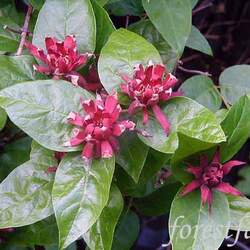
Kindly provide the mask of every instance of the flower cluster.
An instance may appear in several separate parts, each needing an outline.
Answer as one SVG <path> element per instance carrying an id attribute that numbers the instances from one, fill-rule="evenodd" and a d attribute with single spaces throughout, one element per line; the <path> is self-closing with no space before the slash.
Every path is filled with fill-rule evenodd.
<path id="1" fill-rule="evenodd" d="M 54 79 L 58 79 L 63 78 L 63 79 L 71 81 L 74 85 L 78 85 L 88 90 L 94 91 L 101 86 L 98 84 L 88 84 L 86 81 L 76 70 L 85 65 L 90 55 L 89 53 L 83 54 L 79 54 L 77 50 L 77 46 L 76 41 L 74 36 L 68 35 L 64 41 L 59 41 L 55 38 L 47 37 L 45 38 L 45 42 L 47 53 L 46 55 L 43 50 L 38 48 L 31 43 L 27 41 L 25 43 L 26 48 L 28 49 L 31 54 L 43 63 L 43 65 L 34 65 L 34 69 L 39 72 L 44 74 L 53 76 Z"/>
<path id="2" fill-rule="evenodd" d="M 122 110 L 115 96 L 111 95 L 103 97 L 97 94 L 96 100 L 92 100 L 82 101 L 82 106 L 85 113 L 84 117 L 80 113 L 71 112 L 68 117 L 68 122 L 76 126 L 73 133 L 74 134 L 72 139 L 65 143 L 65 146 L 75 146 L 83 144 L 84 145 L 83 149 L 82 154 L 83 159 L 87 160 L 100 157 L 104 158 L 108 158 L 112 157 L 114 152 L 118 150 L 119 147 L 117 139 L 123 132 L 127 129 L 131 131 L 135 129 L 135 125 L 132 121 L 126 120 L 119 121 L 120 114 Z"/>
<path id="3" fill-rule="evenodd" d="M 127 129 L 134 130 L 135 124 L 128 120 L 118 121 L 121 112 L 121 108 L 115 96 L 107 96 L 103 98 L 98 94 L 96 101 L 90 100 L 81 102 L 86 115 L 84 116 L 74 112 L 69 113 L 68 122 L 75 126 L 73 138 L 64 145 L 69 146 L 76 146 L 82 144 L 84 145 L 82 154 L 83 158 L 88 159 L 99 157 L 107 158 L 112 156 L 114 152 L 118 150 L 118 145 L 117 138 Z M 173 92 L 172 88 L 176 85 L 177 79 L 171 74 L 166 72 L 165 66 L 161 64 L 154 65 L 150 63 L 144 68 L 141 64 L 136 66 L 132 78 L 123 75 L 124 83 L 121 84 L 121 91 L 130 97 L 132 101 L 128 109 L 128 114 L 132 115 L 138 110 L 143 110 L 143 123 L 146 124 L 149 118 L 149 111 L 151 108 L 155 116 L 167 134 L 169 133 L 170 125 L 167 118 L 159 106 L 160 102 L 164 102 L 175 96 L 180 95 L 180 92 Z M 42 65 L 34 65 L 34 69 L 39 72 L 53 77 L 53 79 L 63 79 L 71 81 L 73 84 L 84 88 L 91 91 L 100 91 L 102 87 L 97 71 L 95 67 L 90 67 L 88 74 L 84 77 L 76 71 L 86 63 L 90 54 L 79 54 L 77 50 L 77 44 L 74 36 L 68 34 L 64 41 L 58 41 L 56 38 L 46 37 L 45 42 L 47 53 L 27 41 L 25 42 L 25 46 L 34 57 L 41 61 Z M 147 133 L 144 131 L 137 131 L 146 137 Z M 55 170 L 52 166 L 51 171 Z"/>
<path id="4" fill-rule="evenodd" d="M 170 127 L 168 120 L 165 115 L 160 108 L 159 105 L 160 101 L 164 102 L 170 99 L 171 97 L 181 95 L 181 92 L 173 92 L 172 88 L 176 85 L 177 79 L 170 73 L 165 74 L 166 69 L 164 65 L 160 64 L 154 65 L 150 63 L 145 69 L 142 64 L 137 65 L 135 68 L 134 74 L 132 79 L 127 76 L 122 76 L 125 82 L 124 84 L 121 84 L 121 91 L 129 96 L 132 101 L 130 105 L 128 110 L 129 114 L 133 114 L 139 109 L 143 110 L 143 123 L 146 124 L 149 118 L 148 109 L 151 108 L 156 118 L 161 125 L 164 130 L 168 135 Z"/>
<path id="5" fill-rule="evenodd" d="M 181 193 L 182 197 L 187 194 L 200 187 L 201 193 L 201 198 L 203 205 L 208 202 L 210 209 L 212 204 L 212 195 L 213 189 L 227 194 L 236 195 L 236 196 L 241 195 L 240 191 L 233 187 L 228 183 L 223 182 L 223 177 L 229 173 L 233 167 L 245 164 L 244 162 L 233 160 L 223 164 L 220 163 L 220 156 L 218 149 L 215 154 L 211 163 L 209 163 L 207 156 L 201 156 L 200 161 L 200 167 L 195 167 L 191 165 L 188 166 L 187 171 L 195 176 L 195 180 L 185 186 Z"/>

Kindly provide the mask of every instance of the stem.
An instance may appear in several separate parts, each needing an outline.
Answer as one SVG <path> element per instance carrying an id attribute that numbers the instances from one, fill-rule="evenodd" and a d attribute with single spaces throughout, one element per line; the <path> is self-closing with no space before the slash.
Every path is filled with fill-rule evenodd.
<path id="1" fill-rule="evenodd" d="M 209 72 L 205 72 L 197 70 L 193 70 L 187 69 L 179 65 L 178 68 L 179 69 L 184 72 L 193 74 L 197 74 L 207 76 L 212 76 Z"/>
<path id="2" fill-rule="evenodd" d="M 31 15 L 33 10 L 33 8 L 30 4 L 28 7 L 28 11 L 27 11 L 24 24 L 22 30 L 20 43 L 18 49 L 16 53 L 17 56 L 21 55 L 23 51 L 25 41 L 28 33 L 28 29 Z"/>
<path id="3" fill-rule="evenodd" d="M 14 29 L 8 26 L 9 25 L 4 25 L 3 29 L 6 30 L 7 30 L 14 33 L 19 34 L 21 35 L 23 31 L 21 29 L 19 30 Z M 27 35 L 32 36 L 32 33 L 31 32 L 27 32 Z"/>

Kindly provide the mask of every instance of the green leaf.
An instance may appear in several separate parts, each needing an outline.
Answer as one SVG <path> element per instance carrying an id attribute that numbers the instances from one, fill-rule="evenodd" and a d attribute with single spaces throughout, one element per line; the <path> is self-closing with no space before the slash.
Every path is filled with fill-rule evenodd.
<path id="1" fill-rule="evenodd" d="M 188 98 L 184 97 L 177 97 L 170 100 L 162 107 L 162 111 L 164 112 L 170 123 L 170 133 L 168 137 L 158 122 L 154 117 L 150 116 L 148 124 L 143 127 L 141 119 L 139 120 L 138 127 L 145 130 L 151 137 L 144 137 L 140 136 L 140 139 L 149 146 L 159 151 L 164 153 L 173 154 L 178 147 L 179 143 L 178 134 L 182 134 L 205 143 L 215 144 L 220 142 L 225 141 L 225 136 L 213 113 L 208 110 L 204 107 L 192 100 Z"/>
<path id="2" fill-rule="evenodd" d="M 238 173 L 239 178 L 240 176 L 240 180 L 237 182 L 236 187 L 238 189 L 244 194 L 249 196 L 250 192 L 249 184 L 250 182 L 250 166 L 248 165 L 246 166 L 244 166 Z"/>
<path id="3" fill-rule="evenodd" d="M 37 77 L 41 78 L 42 76 L 38 74 L 37 76 L 34 75 L 33 66 L 35 62 L 34 57 L 25 55 L 21 56 L 6 56 L 2 55 L 1 57 L 0 55 L 0 90 L 13 85 L 17 83 L 28 81 L 32 81 L 36 79 Z"/>
<path id="4" fill-rule="evenodd" d="M 61 162 L 56 173 L 55 180 L 52 193 L 53 205 L 59 230 L 60 240 L 60 249 L 65 248 L 89 230 L 97 220 L 108 201 L 110 188 L 115 166 L 115 161 L 114 157 L 110 159 L 93 160 L 91 166 L 86 165 L 80 155 L 72 154 L 64 158 Z"/>
<path id="5" fill-rule="evenodd" d="M 142 198 L 133 199 L 135 200 L 133 202 L 135 206 L 143 215 L 150 216 L 159 216 L 167 213 L 170 209 L 172 201 L 180 187 L 180 183 L 172 183 L 170 184 L 166 184 L 161 187 L 154 192 L 149 195 Z"/>
<path id="6" fill-rule="evenodd" d="M 95 49 L 95 43 L 96 29 L 95 18 L 93 10 L 89 0 L 47 0 L 39 13 L 33 36 L 33 42 L 37 47 L 45 49 L 45 37 L 50 36 L 55 37 L 60 40 L 64 40 L 67 35 L 75 35 L 78 46 L 79 52 L 93 52 Z"/>
<path id="7" fill-rule="evenodd" d="M 228 195 L 228 199 L 230 211 L 230 229 L 238 231 L 249 231 L 250 229 L 250 201 L 248 198 L 239 196 L 234 196 Z"/>
<path id="8" fill-rule="evenodd" d="M 155 63 L 161 63 L 161 59 L 159 54 L 157 50 L 149 43 L 145 39 L 138 35 L 134 33 L 124 29 L 119 29 L 112 34 L 106 44 L 103 48 L 98 62 L 98 70 L 101 81 L 105 89 L 110 93 L 118 89 L 120 85 L 123 81 L 121 77 L 122 74 L 132 76 L 134 71 L 134 66 L 139 63 L 146 64 L 151 60 Z"/>
<path id="9" fill-rule="evenodd" d="M 96 0 L 96 1 L 100 6 L 104 6 L 109 0 Z"/>
<path id="10" fill-rule="evenodd" d="M 34 247 L 35 245 L 44 246 L 52 245 L 56 245 L 58 241 L 58 231 L 56 221 L 54 216 L 50 216 L 50 217 L 31 225 L 23 227 L 17 228 L 15 229 L 15 233 L 11 234 L 10 235 L 7 239 L 8 241 L 14 245 L 18 245 Z"/>
<path id="11" fill-rule="evenodd" d="M 218 122 L 221 124 L 224 120 L 226 117 L 228 113 L 228 109 L 220 109 L 216 111 L 215 114 L 216 117 Z"/>
<path id="12" fill-rule="evenodd" d="M 149 150 L 146 161 L 142 170 L 141 173 L 140 177 L 137 183 L 120 167 L 116 167 L 116 173 L 115 171 L 116 179 L 120 181 L 116 183 L 120 189 L 124 194 L 124 195 L 134 197 L 143 197 L 148 195 L 154 191 L 155 191 L 157 187 L 155 186 L 155 182 L 156 184 L 158 178 L 157 174 L 159 170 L 163 167 L 166 167 L 166 163 L 169 158 L 169 155 L 161 153 L 161 152 L 153 150 L 154 149 L 149 149 Z"/>
<path id="13" fill-rule="evenodd" d="M 194 8 L 197 4 L 199 0 L 190 0 L 192 8 Z"/>
<path id="14" fill-rule="evenodd" d="M 137 137 L 137 135 L 130 133 L 126 133 L 119 139 L 120 143 L 120 149 L 117 155 L 117 156 L 116 160 L 119 165 L 123 167 L 126 172 L 132 177 L 135 182 L 138 182 L 142 169 L 146 160 L 149 148 Z"/>
<path id="15" fill-rule="evenodd" d="M 95 0 L 92 0 L 92 5 L 95 13 L 97 33 L 96 43 L 96 47 L 95 51 L 98 55 L 99 54 L 102 48 L 106 43 L 109 37 L 115 30 L 115 28 L 108 14 L 105 9 L 100 6 Z"/>
<path id="16" fill-rule="evenodd" d="M 80 102 L 80 98 L 89 99 L 93 96 L 82 88 L 73 86 L 71 83 L 59 80 L 47 80 L 45 81 L 36 81 L 18 84 L 0 91 L 0 105 L 4 108 L 12 122 L 14 123 L 31 137 L 43 146 L 52 150 L 63 152 L 80 150 L 79 148 L 65 147 L 63 145 L 71 136 L 73 126 L 69 125 L 66 118 L 71 111 L 79 112 L 82 108 Z"/>
<path id="17" fill-rule="evenodd" d="M 123 209 L 123 199 L 121 194 L 119 190 L 116 186 L 117 185 L 112 185 L 110 192 L 110 195 L 108 204 L 106 205 L 97 221 L 91 228 L 88 232 L 83 235 L 84 239 L 88 246 L 91 250 L 110 250 L 112 246 L 113 237 L 116 225 Z"/>
<path id="18" fill-rule="evenodd" d="M 105 7 L 107 8 L 112 15 L 119 16 L 127 16 L 125 15 L 134 16 L 139 16 L 143 14 L 144 10 L 142 4 L 142 0 L 109 0 Z"/>
<path id="19" fill-rule="evenodd" d="M 129 26 L 129 30 L 130 30 L 140 35 L 145 38 L 145 39 L 156 47 L 160 54 L 164 64 L 167 66 L 168 70 L 172 72 L 178 60 L 178 56 L 174 51 L 168 44 L 157 30 L 150 20 L 142 20 L 140 21 L 135 23 Z"/>
<path id="20" fill-rule="evenodd" d="M 250 65 L 235 65 L 224 70 L 220 76 L 219 81 L 221 89 L 221 92 L 224 97 L 229 104 L 234 104 L 240 97 L 246 94 L 250 94 Z"/>
<path id="21" fill-rule="evenodd" d="M 211 48 L 207 40 L 198 29 L 194 26 L 192 26 L 191 32 L 189 37 L 186 43 L 186 46 L 192 49 L 199 51 L 208 55 L 213 56 L 213 53 Z"/>
<path id="22" fill-rule="evenodd" d="M 6 112 L 2 109 L 0 107 L 0 131 L 3 129 L 7 120 L 7 116 Z"/>
<path id="23" fill-rule="evenodd" d="M 214 250 L 219 248 L 224 239 L 227 235 L 230 221 L 229 208 L 227 198 L 224 194 L 217 192 L 213 192 L 213 204 L 211 213 L 209 213 L 207 205 L 203 207 L 201 203 L 200 195 L 200 191 L 195 191 L 183 197 L 177 194 L 172 204 L 171 208 L 169 225 L 170 237 L 173 247 L 173 249 L 193 249 Z"/>
<path id="24" fill-rule="evenodd" d="M 56 166 L 56 161 L 53 152 L 43 148 L 37 144 L 35 142 L 32 147 L 31 158 L 29 161 L 18 167 L 0 184 L 0 197 L 1 201 L 0 208 L 0 228 L 17 227 L 32 224 L 45 218 L 53 214 L 53 211 L 51 201 L 51 192 L 54 179 L 54 176 L 46 173 L 47 167 Z"/>
<path id="25" fill-rule="evenodd" d="M 5 29 L 5 27 L 6 25 L 14 29 L 20 29 L 20 27 L 14 22 L 13 22 L 11 18 L 0 16 L 0 51 L 10 52 L 14 52 L 17 50 L 19 43 L 19 36 L 16 34 L 10 31 Z"/>
<path id="26" fill-rule="evenodd" d="M 160 0 L 156 1 L 150 0 L 143 0 L 143 5 L 146 12 L 150 19 L 157 29 L 162 35 L 163 37 L 173 49 L 177 52 L 180 57 L 184 49 L 186 43 L 191 31 L 192 11 L 190 2 L 185 0 Z"/>
<path id="27" fill-rule="evenodd" d="M 185 81 L 181 86 L 180 89 L 184 94 L 186 96 L 196 101 L 211 110 L 214 111 L 218 110 L 221 106 L 222 102 L 220 95 L 218 91 L 215 87 L 212 80 L 208 77 L 204 76 L 193 76 Z"/>
<path id="28" fill-rule="evenodd" d="M 40 10 L 45 2 L 45 0 L 28 0 L 31 5 L 32 5 L 34 9 Z"/>
<path id="29" fill-rule="evenodd" d="M 137 215 L 133 212 L 131 211 L 127 211 L 122 214 L 115 232 L 114 241 L 113 240 L 112 250 L 130 250 L 137 238 L 139 234 L 139 227 L 140 227 L 139 223 L 139 219 Z"/>
<path id="30" fill-rule="evenodd" d="M 24 163 L 30 159 L 30 155 L 31 139 L 28 137 L 24 137 L 6 145 L 3 149 L 1 154 L 0 155 L 0 182 L 4 180 L 10 173 L 13 169 Z"/>
<path id="31" fill-rule="evenodd" d="M 221 145 L 220 149 L 221 155 L 221 160 L 224 162 L 230 159 L 240 150 L 243 145 L 247 140 L 249 136 L 250 120 L 249 121 L 250 111 L 250 96 L 243 96 L 232 106 L 227 115 L 221 125 L 224 131 L 227 138 L 227 141 Z"/>

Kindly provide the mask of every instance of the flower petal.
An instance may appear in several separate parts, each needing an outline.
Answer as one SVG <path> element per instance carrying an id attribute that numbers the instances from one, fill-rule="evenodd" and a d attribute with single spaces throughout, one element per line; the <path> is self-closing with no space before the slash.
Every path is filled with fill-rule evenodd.
<path id="1" fill-rule="evenodd" d="M 204 206 L 206 202 L 210 199 L 212 198 L 210 198 L 212 191 L 207 187 L 208 186 L 203 184 L 200 188 L 201 190 L 201 195 L 202 205 Z"/>
<path id="2" fill-rule="evenodd" d="M 209 163 L 207 155 L 201 155 L 200 158 L 200 167 L 204 169 L 206 167 L 210 164 Z"/>
<path id="3" fill-rule="evenodd" d="M 93 157 L 94 151 L 94 144 L 90 142 L 87 142 L 84 147 L 82 153 L 82 158 L 87 159 L 91 159 Z"/>
<path id="4" fill-rule="evenodd" d="M 46 55 L 45 55 L 43 50 L 38 48 L 31 43 L 27 41 L 25 41 L 25 47 L 29 50 L 30 54 L 31 54 L 38 59 L 45 63 L 47 63 L 47 60 Z"/>
<path id="5" fill-rule="evenodd" d="M 186 185 L 183 189 L 180 194 L 182 196 L 184 196 L 193 191 L 199 187 L 201 186 L 201 182 L 198 180 L 193 180 L 192 182 Z"/>
<path id="6" fill-rule="evenodd" d="M 212 162 L 219 163 L 220 163 L 220 153 L 219 149 L 217 149 L 214 155 Z"/>
<path id="7" fill-rule="evenodd" d="M 241 196 L 242 195 L 241 192 L 229 184 L 230 183 L 221 182 L 219 185 L 214 188 L 215 189 L 219 191 L 224 193 L 233 195 L 237 196 Z"/>
<path id="8" fill-rule="evenodd" d="M 70 113 L 67 118 L 68 122 L 73 125 L 79 126 L 83 126 L 84 122 L 83 118 L 77 113 L 75 112 L 70 112 Z"/>
<path id="9" fill-rule="evenodd" d="M 109 141 L 105 140 L 106 141 L 102 141 L 101 144 L 101 154 L 102 158 L 111 158 L 113 155 L 113 150 L 111 144 L 110 145 Z"/>
<path id="10" fill-rule="evenodd" d="M 195 167 L 191 165 L 189 165 L 187 169 L 187 173 L 188 172 L 192 174 L 197 178 L 200 178 L 201 175 L 203 171 L 204 170 L 200 167 Z"/>
<path id="11" fill-rule="evenodd" d="M 230 172 L 233 167 L 243 165 L 247 163 L 235 160 L 233 160 L 228 162 L 224 164 L 223 165 L 223 171 L 224 175 L 226 175 Z"/>
<path id="12" fill-rule="evenodd" d="M 168 120 L 165 115 L 162 111 L 158 105 L 154 105 L 153 104 L 152 109 L 156 118 L 161 125 L 164 130 L 166 133 L 167 134 L 169 133 L 170 125 Z"/>

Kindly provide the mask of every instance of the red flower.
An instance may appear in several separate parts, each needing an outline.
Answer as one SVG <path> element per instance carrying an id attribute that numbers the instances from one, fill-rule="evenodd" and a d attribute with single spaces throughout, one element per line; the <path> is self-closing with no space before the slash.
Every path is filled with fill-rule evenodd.
<path id="1" fill-rule="evenodd" d="M 166 101 L 175 96 L 180 95 L 180 92 L 173 92 L 172 89 L 177 83 L 177 79 L 170 73 L 164 74 L 166 69 L 164 65 L 160 64 L 154 65 L 150 64 L 144 69 L 143 65 L 141 64 L 135 67 L 134 75 L 132 79 L 126 76 L 122 76 L 126 83 L 121 84 L 121 91 L 129 96 L 133 100 L 128 109 L 129 114 L 133 114 L 139 109 L 143 109 L 143 122 L 145 125 L 148 121 L 148 109 L 151 107 L 156 118 L 163 128 L 166 133 L 168 133 L 170 125 L 165 115 L 161 110 L 158 104 L 161 101 Z"/>
<path id="2" fill-rule="evenodd" d="M 62 78 L 71 81 L 75 85 L 79 85 L 80 82 L 83 88 L 90 90 L 95 90 L 96 87 L 86 83 L 85 79 L 78 73 L 75 71 L 86 64 L 90 54 L 79 54 L 77 51 L 77 46 L 76 41 L 74 36 L 68 35 L 64 41 L 59 41 L 55 38 L 47 37 L 45 39 L 45 43 L 47 51 L 46 55 L 43 50 L 38 48 L 26 40 L 25 45 L 26 47 L 32 55 L 41 61 L 44 65 L 34 65 L 34 69 L 39 72 L 48 75 L 53 75 L 54 79 L 58 79 Z"/>
<path id="3" fill-rule="evenodd" d="M 200 167 L 195 167 L 191 165 L 188 166 L 187 171 L 195 176 L 196 179 L 192 181 L 192 182 L 185 186 L 181 193 L 182 197 L 187 194 L 200 187 L 201 193 L 201 197 L 203 205 L 208 202 L 210 209 L 212 204 L 212 190 L 216 190 L 227 194 L 236 195 L 236 196 L 241 195 L 240 191 L 233 187 L 228 183 L 223 182 L 223 177 L 228 174 L 233 167 L 245 164 L 244 162 L 233 160 L 223 164 L 220 163 L 220 157 L 219 150 L 217 150 L 211 163 L 209 163 L 206 156 L 201 156 L 200 161 Z"/>
<path id="4" fill-rule="evenodd" d="M 119 149 L 117 138 L 127 129 L 130 130 L 134 130 L 135 126 L 133 122 L 128 120 L 118 121 L 121 112 L 121 108 L 117 100 L 114 96 L 107 96 L 105 99 L 98 95 L 96 101 L 92 100 L 82 101 L 82 105 L 84 110 L 86 114 L 83 116 L 75 112 L 71 112 L 68 117 L 68 122 L 78 127 L 73 131 L 73 135 L 74 134 L 72 139 L 65 143 L 65 146 L 76 146 L 81 144 L 85 145 L 82 152 L 82 157 L 87 160 L 95 157 L 96 158 L 102 157 L 103 158 L 108 158 L 112 157 L 113 153 Z"/>

